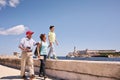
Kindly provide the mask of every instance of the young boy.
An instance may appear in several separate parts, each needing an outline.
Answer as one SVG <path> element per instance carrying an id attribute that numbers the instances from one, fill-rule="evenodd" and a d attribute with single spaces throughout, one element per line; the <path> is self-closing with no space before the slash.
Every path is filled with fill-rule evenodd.
<path id="1" fill-rule="evenodd" d="M 52 53 L 53 54 L 53 58 L 56 59 L 57 59 L 57 57 L 55 51 L 54 43 L 56 43 L 57 46 L 58 44 L 58 43 L 56 39 L 56 35 L 54 31 L 55 30 L 54 26 L 50 26 L 49 30 L 50 29 L 49 35 L 48 33 L 48 38 L 50 45 L 50 49 L 48 55 L 49 60 Z"/>

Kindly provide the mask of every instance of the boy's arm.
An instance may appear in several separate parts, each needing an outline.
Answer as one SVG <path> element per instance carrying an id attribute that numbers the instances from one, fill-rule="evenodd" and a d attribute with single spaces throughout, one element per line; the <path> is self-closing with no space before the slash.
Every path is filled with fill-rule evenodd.
<path id="1" fill-rule="evenodd" d="M 55 39 L 56 45 L 58 45 L 58 42 L 56 38 Z"/>
<path id="2" fill-rule="evenodd" d="M 48 34 L 48 38 L 50 44 L 50 36 Z"/>
<path id="3" fill-rule="evenodd" d="M 52 44 L 50 41 L 50 36 L 48 34 L 49 45 L 50 43 L 49 47 L 53 45 Z"/>

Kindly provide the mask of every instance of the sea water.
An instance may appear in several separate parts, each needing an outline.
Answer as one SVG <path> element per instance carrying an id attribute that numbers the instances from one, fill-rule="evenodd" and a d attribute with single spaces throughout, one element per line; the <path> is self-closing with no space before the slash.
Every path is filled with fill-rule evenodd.
<path id="1" fill-rule="evenodd" d="M 58 59 L 63 60 L 83 60 L 96 61 L 120 61 L 120 58 L 114 58 L 102 57 L 69 57 L 59 56 Z"/>

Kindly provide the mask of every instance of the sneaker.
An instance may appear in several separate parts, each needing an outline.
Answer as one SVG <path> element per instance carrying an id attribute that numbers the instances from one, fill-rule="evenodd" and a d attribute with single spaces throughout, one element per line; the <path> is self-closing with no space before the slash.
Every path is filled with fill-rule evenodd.
<path id="1" fill-rule="evenodd" d="M 48 57 L 48 59 L 51 59 L 51 57 Z"/>
<path id="2" fill-rule="evenodd" d="M 41 74 L 39 74 L 39 77 L 43 77 L 43 75 Z"/>
<path id="3" fill-rule="evenodd" d="M 53 58 L 57 60 L 58 58 L 57 57 Z"/>
<path id="4" fill-rule="evenodd" d="M 22 78 L 26 78 L 25 74 L 24 76 L 23 74 Z"/>
<path id="5" fill-rule="evenodd" d="M 35 78 L 35 75 L 31 75 L 30 78 L 33 78 L 31 79 Z"/>
<path id="6" fill-rule="evenodd" d="M 44 78 L 48 78 L 45 74 Z"/>

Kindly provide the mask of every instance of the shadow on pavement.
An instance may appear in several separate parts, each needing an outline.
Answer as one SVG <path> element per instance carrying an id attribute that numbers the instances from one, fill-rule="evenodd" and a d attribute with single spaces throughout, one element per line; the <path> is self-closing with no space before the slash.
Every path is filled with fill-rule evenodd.
<path id="1" fill-rule="evenodd" d="M 0 78 L 0 80 L 2 79 L 5 80 L 33 80 L 29 78 L 30 77 L 22 78 L 20 77 L 22 76 L 16 76 L 18 75 L 14 76 L 8 76 Z M 47 79 L 49 78 L 44 79 L 43 77 L 37 77 L 34 79 L 41 80 L 57 80 L 55 79 Z"/>
<path id="2" fill-rule="evenodd" d="M 21 76 L 7 76 L 5 77 L 0 78 L 1 79 L 5 79 L 9 80 L 14 79 L 16 80 L 17 79 L 29 80 L 30 79 L 24 78 L 26 79 L 21 78 Z"/>

